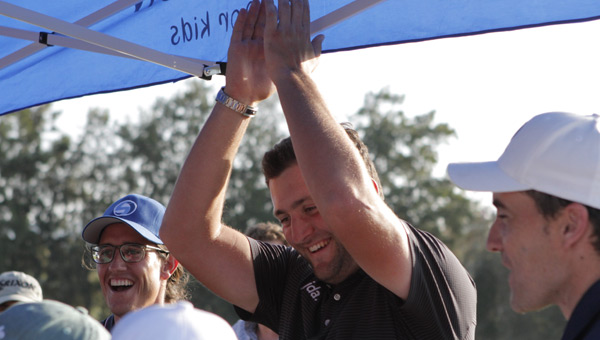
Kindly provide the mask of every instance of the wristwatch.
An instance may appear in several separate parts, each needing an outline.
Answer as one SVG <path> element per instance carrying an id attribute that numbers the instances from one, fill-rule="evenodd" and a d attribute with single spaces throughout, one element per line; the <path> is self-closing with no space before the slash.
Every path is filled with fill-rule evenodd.
<path id="1" fill-rule="evenodd" d="M 222 87 L 218 93 L 216 97 L 216 101 L 229 108 L 247 117 L 251 118 L 255 116 L 257 112 L 257 108 L 240 102 L 234 99 L 228 95 L 224 92 L 224 87 Z"/>

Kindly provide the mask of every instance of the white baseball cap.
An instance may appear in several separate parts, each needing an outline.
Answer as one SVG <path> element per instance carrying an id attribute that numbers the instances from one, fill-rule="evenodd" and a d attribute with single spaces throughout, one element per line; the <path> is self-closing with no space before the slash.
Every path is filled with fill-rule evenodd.
<path id="1" fill-rule="evenodd" d="M 159 305 L 157 304 L 127 313 L 115 326 L 111 332 L 113 340 L 131 340 L 144 339 L 148 340 L 181 339 L 210 340 L 214 339 L 227 340 L 238 340 L 230 324 L 219 316 L 215 314 L 195 308 L 189 301 L 181 301 L 174 304 Z"/>
<path id="2" fill-rule="evenodd" d="M 497 161 L 473 163 L 453 163 L 448 166 L 447 171 L 450 178 L 456 185 L 466 190 L 500 192 L 508 192 L 534 190 L 599 209 L 600 208 L 600 117 L 596 114 L 584 116 L 561 112 L 550 112 L 537 115 L 523 125 L 516 133 L 503 153 Z"/>
<path id="3" fill-rule="evenodd" d="M 43 299 L 41 286 L 35 278 L 25 273 L 17 271 L 10 271 L 0 274 L 0 304 L 8 301 L 31 302 L 39 302 Z"/>

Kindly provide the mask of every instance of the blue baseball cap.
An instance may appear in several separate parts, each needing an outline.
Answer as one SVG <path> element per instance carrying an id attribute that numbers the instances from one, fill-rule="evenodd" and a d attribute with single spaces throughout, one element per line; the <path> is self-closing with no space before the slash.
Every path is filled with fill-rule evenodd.
<path id="1" fill-rule="evenodd" d="M 162 204 L 150 198 L 140 195 L 134 194 L 130 194 L 113 203 L 104 213 L 101 217 L 96 218 L 90 221 L 84 228 L 82 232 L 82 237 L 86 242 L 94 244 L 98 243 L 102 232 L 107 226 L 116 223 L 124 223 L 130 226 L 146 239 L 156 244 L 164 244 L 159 236 L 159 232 L 163 217 L 166 209 Z"/>

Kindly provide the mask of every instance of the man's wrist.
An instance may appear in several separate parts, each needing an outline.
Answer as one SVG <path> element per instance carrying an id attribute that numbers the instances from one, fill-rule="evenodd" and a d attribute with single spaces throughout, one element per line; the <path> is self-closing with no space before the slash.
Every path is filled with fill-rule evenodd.
<path id="1" fill-rule="evenodd" d="M 257 112 L 257 108 L 253 106 L 246 104 L 242 103 L 226 94 L 223 86 L 218 93 L 216 97 L 216 101 L 232 110 L 237 112 L 241 114 L 246 117 L 250 117 L 251 118 L 255 116 Z"/>

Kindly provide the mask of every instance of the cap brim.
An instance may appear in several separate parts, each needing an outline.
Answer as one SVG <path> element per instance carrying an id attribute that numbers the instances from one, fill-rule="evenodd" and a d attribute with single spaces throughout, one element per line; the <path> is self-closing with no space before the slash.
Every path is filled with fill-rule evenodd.
<path id="1" fill-rule="evenodd" d="M 529 186 L 518 182 L 509 176 L 503 171 L 499 167 L 497 162 L 493 161 L 491 162 L 465 163 L 452 163 L 448 165 L 447 172 L 451 180 L 459 187 L 466 190 L 479 191 L 504 192 L 508 192 L 528 190 L 533 189 Z"/>
<path id="2" fill-rule="evenodd" d="M 28 302 L 36 302 L 41 301 L 31 298 L 27 297 L 23 295 L 17 294 L 13 294 L 9 295 L 0 297 L 0 304 L 4 303 L 8 301 Z"/>
<path id="3" fill-rule="evenodd" d="M 96 244 L 99 242 L 100 236 L 105 227 L 112 224 L 119 223 L 124 223 L 128 225 L 138 232 L 142 236 L 148 240 L 154 243 L 159 244 L 163 244 L 162 240 L 161 240 L 150 232 L 145 228 L 137 223 L 125 219 L 114 217 L 98 217 L 87 224 L 84 228 L 82 232 L 82 237 L 85 241 L 89 243 Z"/>

